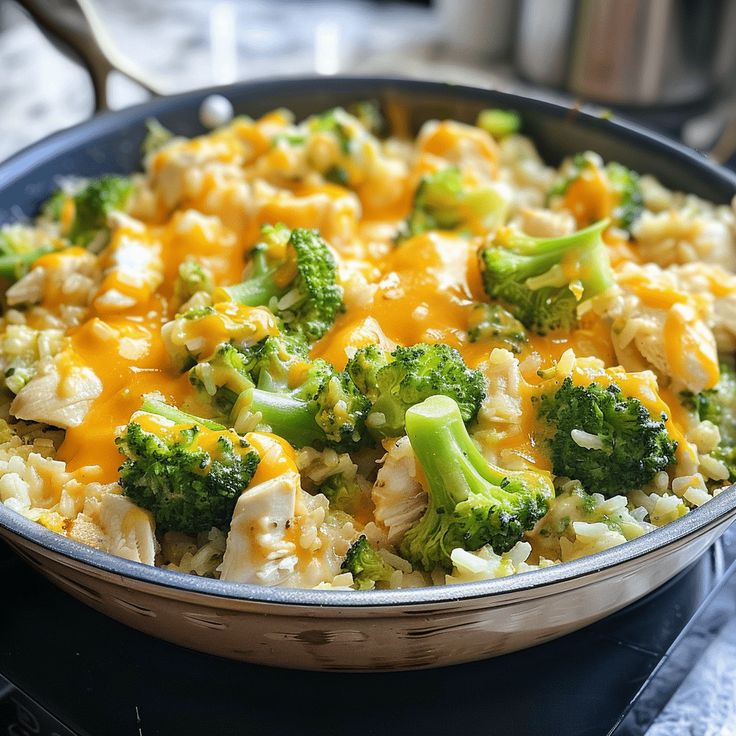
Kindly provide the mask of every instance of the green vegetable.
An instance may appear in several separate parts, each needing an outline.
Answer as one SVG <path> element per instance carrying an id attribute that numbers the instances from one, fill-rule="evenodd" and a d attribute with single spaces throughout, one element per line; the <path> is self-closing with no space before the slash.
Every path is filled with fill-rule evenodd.
<path id="1" fill-rule="evenodd" d="M 507 471 L 487 462 L 469 436 L 456 401 L 444 396 L 434 396 L 408 410 L 406 414 L 406 429 L 411 445 L 428 483 L 428 506 L 423 516 L 405 535 L 400 546 L 401 554 L 415 566 L 428 571 L 438 568 L 452 569 L 451 553 L 456 547 L 474 551 L 489 543 L 498 555 L 510 550 L 547 511 L 547 499 L 554 495 L 552 484 L 547 474 L 531 471 Z"/>
<path id="2" fill-rule="evenodd" d="M 327 362 L 319 360 L 312 364 L 303 383 L 293 390 L 276 393 L 257 389 L 253 390 L 250 410 L 261 414 L 263 422 L 274 432 L 298 447 L 316 444 L 326 444 L 341 449 L 348 449 L 361 443 L 363 426 L 370 404 L 357 390 L 347 374 L 337 371 Z"/>
<path id="3" fill-rule="evenodd" d="M 350 154 L 352 134 L 350 129 L 346 122 L 353 116 L 349 116 L 344 109 L 338 107 L 330 109 L 318 115 L 314 116 L 308 120 L 308 126 L 311 132 L 315 132 L 330 133 L 335 135 L 337 139 L 342 153 L 346 155 Z"/>
<path id="4" fill-rule="evenodd" d="M 469 318 L 468 331 L 468 337 L 471 342 L 484 341 L 490 342 L 492 346 L 506 349 L 514 353 L 520 352 L 521 348 L 527 341 L 527 334 L 523 324 L 516 319 L 508 310 L 498 304 L 491 304 L 479 303 L 474 306 Z"/>
<path id="5" fill-rule="evenodd" d="M 409 347 L 397 347 L 391 354 L 387 354 L 376 346 L 369 346 L 358 350 L 345 369 L 361 392 L 371 400 L 372 406 L 366 425 L 375 437 L 398 437 L 404 434 L 405 415 L 408 409 L 431 396 L 441 394 L 453 398 L 459 406 L 463 420 L 468 422 L 475 418 L 485 394 L 485 380 L 480 372 L 467 367 L 458 351 L 445 344 L 419 344 Z"/>
<path id="6" fill-rule="evenodd" d="M 722 462 L 728 467 L 730 481 L 736 481 L 736 371 L 731 363 L 722 362 L 720 366 L 720 381 L 715 387 L 696 394 L 689 391 L 681 392 L 681 400 L 684 406 L 696 413 L 700 421 L 709 421 L 719 428 L 720 436 L 720 442 L 718 447 L 709 454 Z"/>
<path id="7" fill-rule="evenodd" d="M 241 283 L 223 289 L 232 300 L 251 306 L 267 306 L 283 321 L 285 330 L 311 341 L 318 339 L 330 328 L 342 307 L 342 289 L 337 283 L 336 263 L 330 248 L 316 231 L 300 228 L 290 231 L 283 225 L 263 227 L 262 240 L 253 250 L 250 275 Z"/>
<path id="8" fill-rule="evenodd" d="M 141 507 L 151 511 L 160 529 L 194 533 L 208 530 L 213 527 L 228 528 L 237 500 L 254 475 L 260 458 L 244 439 L 232 431 L 159 402 L 149 401 L 143 404 L 142 411 L 174 421 L 174 425 L 145 422 L 146 430 L 138 417 L 134 416 L 116 442 L 121 453 L 127 458 L 120 469 L 120 483 L 124 494 Z"/>
<path id="9" fill-rule="evenodd" d="M 379 136 L 384 133 L 386 125 L 379 104 L 376 100 L 363 100 L 347 106 L 346 111 L 357 119 L 367 132 L 375 136 Z"/>
<path id="10" fill-rule="evenodd" d="M 221 345 L 212 358 L 195 366 L 190 372 L 190 382 L 208 396 L 216 410 L 238 426 L 249 416 L 259 415 L 261 423 L 297 447 L 326 444 L 338 448 L 350 448 L 360 443 L 365 419 L 370 407 L 368 399 L 361 394 L 345 372 L 340 372 L 323 359 L 309 360 L 305 344 L 296 339 L 282 336 L 267 338 L 251 349 L 239 350 L 228 344 Z"/>
<path id="11" fill-rule="evenodd" d="M 505 218 L 508 204 L 496 189 L 489 187 L 468 188 L 463 184 L 461 171 L 457 168 L 451 167 L 423 176 L 415 192 L 412 210 L 408 218 L 401 226 L 397 239 L 399 243 L 408 238 L 433 230 L 470 230 L 474 232 L 491 230 L 502 224 Z"/>
<path id="12" fill-rule="evenodd" d="M 61 217 L 62 209 L 67 197 L 63 190 L 60 189 L 55 191 L 43 205 L 41 211 L 43 217 L 53 222 L 58 222 Z"/>
<path id="13" fill-rule="evenodd" d="M 213 286 L 213 281 L 211 273 L 198 262 L 193 260 L 186 260 L 180 264 L 174 290 L 175 297 L 180 304 L 187 302 L 195 293 L 202 291 L 211 293 Z"/>
<path id="14" fill-rule="evenodd" d="M 611 217 L 613 224 L 622 229 L 630 231 L 633 224 L 642 213 L 644 206 L 643 196 L 640 186 L 639 175 L 635 172 L 616 162 L 611 162 L 604 166 L 598 155 L 589 152 L 577 154 L 573 157 L 570 175 L 556 183 L 548 194 L 548 199 L 564 195 L 572 183 L 576 181 L 588 171 L 598 169 L 607 180 L 610 187 L 615 196 L 616 202 Z"/>
<path id="15" fill-rule="evenodd" d="M 480 266 L 485 290 L 490 297 L 498 300 L 527 328 L 542 335 L 556 329 L 571 329 L 577 322 L 577 307 L 579 303 L 599 294 L 614 284 L 607 249 L 600 236 L 608 221 L 602 221 L 567 236 L 555 238 L 537 238 L 504 230 L 497 234 L 493 243 L 479 251 Z"/>
<path id="16" fill-rule="evenodd" d="M 144 156 L 150 155 L 164 147 L 173 137 L 173 133 L 162 125 L 156 118 L 150 118 L 145 121 L 146 133 L 141 149 Z"/>
<path id="17" fill-rule="evenodd" d="M 633 171 L 616 162 L 611 162 L 606 167 L 606 172 L 610 183 L 617 196 L 618 202 L 613 211 L 612 217 L 614 224 L 623 229 L 630 231 L 633 224 L 640 216 L 644 208 L 643 196 L 639 183 L 639 175 Z"/>
<path id="18" fill-rule="evenodd" d="M 145 399 L 140 410 L 147 413 L 157 415 L 177 424 L 186 424 L 190 422 L 196 422 L 204 427 L 215 431 L 227 429 L 224 425 L 214 421 L 198 417 L 184 412 L 176 407 L 173 407 L 159 400 L 153 399 Z"/>
<path id="19" fill-rule="evenodd" d="M 256 359 L 249 351 L 240 351 L 229 343 L 219 345 L 214 355 L 207 360 L 197 363 L 189 372 L 190 383 L 201 392 L 202 396 L 206 397 L 224 423 L 229 423 L 238 397 L 245 392 L 251 390 L 254 385 L 251 375 Z"/>
<path id="20" fill-rule="evenodd" d="M 493 137 L 499 139 L 518 132 L 521 127 L 521 119 L 518 113 L 512 110 L 494 109 L 485 109 L 479 113 L 476 125 L 489 133 Z"/>
<path id="21" fill-rule="evenodd" d="M 38 246 L 33 238 L 29 236 L 28 230 L 22 226 L 8 225 L 0 228 L 0 278 L 14 282 L 27 273 L 33 263 L 41 256 L 53 250 L 51 244 Z"/>
<path id="22" fill-rule="evenodd" d="M 348 173 L 345 168 L 337 165 L 334 165 L 327 170 L 324 174 L 325 180 L 343 187 L 349 187 L 349 178 Z"/>
<path id="23" fill-rule="evenodd" d="M 127 178 L 110 175 L 91 181 L 73 197 L 74 205 L 74 218 L 68 233 L 68 237 L 71 242 L 82 247 L 88 246 L 100 232 L 107 233 L 107 217 L 112 211 L 123 210 L 132 190 L 132 182 Z"/>
<path id="24" fill-rule="evenodd" d="M 672 441 L 665 430 L 664 417 L 655 419 L 638 399 L 625 396 L 619 387 L 613 384 L 605 388 L 593 383 L 587 387 L 574 386 L 570 378 L 566 378 L 557 391 L 543 395 L 539 404 L 539 417 L 555 431 L 548 444 L 555 474 L 579 480 L 586 491 L 611 496 L 642 488 L 659 472 L 675 462 L 676 442 Z"/>
<path id="25" fill-rule="evenodd" d="M 363 534 L 351 546 L 341 567 L 341 571 L 353 573 L 353 587 L 358 590 L 367 590 L 374 589 L 378 583 L 388 584 L 395 570 L 392 566 L 388 564 L 370 544 Z"/>
<path id="26" fill-rule="evenodd" d="M 360 392 L 369 399 L 371 403 L 375 402 L 379 395 L 378 386 L 378 373 L 393 357 L 378 344 L 372 344 L 358 349 L 346 365 L 345 369 Z"/>
<path id="27" fill-rule="evenodd" d="M 363 490 L 357 480 L 357 476 L 347 477 L 345 473 L 337 473 L 327 478 L 315 491 L 324 494 L 328 499 L 332 509 L 350 514 L 354 514 L 360 505 L 363 499 Z"/>

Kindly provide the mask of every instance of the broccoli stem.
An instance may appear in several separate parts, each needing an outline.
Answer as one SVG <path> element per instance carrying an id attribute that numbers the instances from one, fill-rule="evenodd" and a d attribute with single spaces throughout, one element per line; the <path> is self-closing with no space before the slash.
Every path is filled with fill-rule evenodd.
<path id="1" fill-rule="evenodd" d="M 221 289 L 228 295 L 231 300 L 247 306 L 258 306 L 267 305 L 273 296 L 279 296 L 279 290 L 274 282 L 273 273 L 266 273 L 255 276 L 245 281 L 235 285 L 224 287 Z"/>
<path id="2" fill-rule="evenodd" d="M 437 395 L 411 408 L 406 415 L 406 429 L 412 446 L 430 485 L 430 499 L 437 506 L 444 506 L 445 499 L 451 507 L 467 497 L 469 489 L 471 493 L 483 493 L 489 483 L 499 487 L 508 476 L 489 464 L 473 442 L 468 433 L 456 402 L 448 397 Z"/>
<path id="3" fill-rule="evenodd" d="M 11 280 L 16 280 L 25 274 L 28 268 L 39 258 L 54 249 L 49 244 L 30 251 L 23 253 L 0 255 L 0 277 Z"/>
<path id="4" fill-rule="evenodd" d="M 189 414 L 158 400 L 152 399 L 145 399 L 140 410 L 149 413 L 158 415 L 177 424 L 200 424 L 208 429 L 215 430 L 224 430 L 226 427 L 218 423 Z"/>
<path id="5" fill-rule="evenodd" d="M 477 119 L 477 126 L 483 129 L 495 138 L 501 138 L 518 132 L 521 126 L 521 120 L 519 114 L 512 110 L 494 109 L 485 109 L 480 112 Z"/>
<path id="6" fill-rule="evenodd" d="M 519 254 L 533 256 L 533 270 L 538 273 L 548 270 L 561 262 L 567 253 L 573 254 L 578 262 L 579 276 L 587 291 L 593 294 L 600 293 L 610 287 L 614 282 L 607 259 L 602 259 L 600 255 L 600 236 L 609 224 L 610 220 L 604 219 L 593 224 L 588 227 L 565 236 L 556 238 L 533 238 L 523 235 L 516 235 L 510 239 L 507 245 L 511 250 L 516 250 Z"/>
<path id="7" fill-rule="evenodd" d="M 221 291 L 226 293 L 232 300 L 247 306 L 259 306 L 268 304 L 271 298 L 282 294 L 276 282 L 276 269 L 269 266 L 265 248 L 256 247 L 252 252 L 252 269 L 251 276 L 241 283 L 221 288 Z"/>
<path id="8" fill-rule="evenodd" d="M 546 474 L 533 471 L 505 471 L 488 463 L 474 444 L 466 429 L 458 406 L 454 400 L 442 395 L 436 395 L 409 409 L 406 415 L 407 436 L 428 483 L 428 506 L 419 522 L 406 532 L 400 547 L 401 554 L 414 565 L 428 571 L 438 568 L 452 569 L 451 552 L 456 549 L 476 550 L 489 543 L 498 555 L 510 550 L 547 510 L 547 498 L 554 494 L 551 481 Z"/>
<path id="9" fill-rule="evenodd" d="M 250 407 L 252 411 L 260 413 L 264 424 L 269 425 L 274 433 L 279 435 L 297 447 L 304 447 L 318 441 L 323 442 L 326 435 L 316 423 L 315 418 L 307 402 L 291 397 L 258 389 L 253 389 Z"/>

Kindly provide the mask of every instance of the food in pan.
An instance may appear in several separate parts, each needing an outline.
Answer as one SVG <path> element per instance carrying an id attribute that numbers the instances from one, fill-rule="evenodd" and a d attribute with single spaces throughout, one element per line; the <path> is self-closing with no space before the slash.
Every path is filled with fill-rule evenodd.
<path id="1" fill-rule="evenodd" d="M 414 140 L 385 136 L 379 110 L 366 103 L 347 110 L 336 108 L 299 122 L 282 109 L 255 120 L 242 117 L 204 136 L 181 139 L 152 121 L 143 149 L 143 173 L 63 180 L 34 222 L 5 225 L 0 232 L 0 263 L 5 303 L 0 336 L 5 418 L 0 421 L 0 498 L 9 508 L 69 538 L 138 562 L 234 582 L 297 587 L 394 588 L 481 580 L 558 564 L 626 542 L 679 517 L 726 489 L 736 477 L 736 251 L 734 210 L 665 189 L 658 181 L 584 151 L 553 169 L 541 160 L 513 112 L 486 110 L 474 126 L 450 120 L 427 122 Z"/>

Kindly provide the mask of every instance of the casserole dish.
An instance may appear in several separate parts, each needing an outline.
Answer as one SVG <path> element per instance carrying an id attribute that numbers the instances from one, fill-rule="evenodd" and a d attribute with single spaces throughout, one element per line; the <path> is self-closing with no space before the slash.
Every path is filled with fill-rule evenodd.
<path id="1" fill-rule="evenodd" d="M 373 670 L 438 666 L 481 658 L 522 648 L 575 630 L 622 607 L 653 590 L 697 558 L 736 515 L 736 494 L 731 488 L 684 517 L 631 542 L 576 561 L 502 579 L 433 588 L 355 592 L 260 587 L 200 578 L 129 562 L 83 546 L 23 519 L 7 508 L 0 508 L 0 529 L 13 548 L 56 583 L 96 609 L 144 631 L 196 649 L 255 662 L 311 669 Z M 136 169 L 146 119 L 153 117 L 178 134 L 191 135 L 202 131 L 197 121 L 201 101 L 214 92 L 227 96 L 237 112 L 254 116 L 287 105 L 298 117 L 364 99 L 377 99 L 395 135 L 413 134 L 425 120 L 439 117 L 471 122 L 484 107 L 510 108 L 520 112 L 525 133 L 536 141 L 545 160 L 555 162 L 576 151 L 588 149 L 657 177 L 664 183 L 721 204 L 729 201 L 736 191 L 735 177 L 683 148 L 633 126 L 587 112 L 507 94 L 441 84 L 401 80 L 333 78 L 258 82 L 165 98 L 96 119 L 43 141 L 0 166 L 0 223 L 33 215 L 60 176 L 95 176 L 112 171 L 124 173 Z"/>

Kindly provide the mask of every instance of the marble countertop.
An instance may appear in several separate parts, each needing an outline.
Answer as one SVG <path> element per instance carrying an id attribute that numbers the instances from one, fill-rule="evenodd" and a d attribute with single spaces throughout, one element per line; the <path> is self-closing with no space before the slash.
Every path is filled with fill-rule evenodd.
<path id="1" fill-rule="evenodd" d="M 167 93 L 258 77 L 340 73 L 360 68 L 363 72 L 396 68 L 395 55 L 400 53 L 403 59 L 425 56 L 436 38 L 437 26 L 435 15 L 418 6 L 328 2 L 308 2 L 256 0 L 246 3 L 217 0 L 167 0 L 158 4 L 142 0 L 96 0 L 96 6 L 116 45 Z M 6 0 L 0 0 L 0 69 L 12 71 L 0 76 L 0 97 L 3 101 L 3 114 L 0 118 L 0 160 L 51 132 L 84 120 L 93 112 L 92 87 L 85 70 L 57 51 L 19 9 Z M 146 93 L 124 77 L 113 75 L 108 83 L 111 106 L 117 109 L 145 99 Z"/>
<path id="2" fill-rule="evenodd" d="M 154 3 L 147 0 L 96 0 L 99 12 L 120 49 L 170 92 L 258 77 L 357 72 L 429 77 L 484 86 L 521 88 L 501 64 L 492 69 L 482 62 L 456 61 L 448 54 L 438 54 L 439 23 L 435 13 L 419 6 L 330 1 L 309 2 L 257 0 L 242 4 L 229 0 L 170 0 Z M 93 113 L 92 87 L 86 72 L 59 52 L 14 5 L 0 0 L 0 68 L 10 73 L 0 74 L 0 97 L 3 101 L 3 113 L 0 117 L 0 160 L 54 131 L 86 119 Z M 736 680 L 733 664 L 736 647 L 736 623 L 731 624 L 708 650 L 649 732 L 651 736 L 736 733 Z M 109 89 L 112 108 L 120 108 L 145 99 L 147 94 L 127 79 L 112 76 Z"/>

